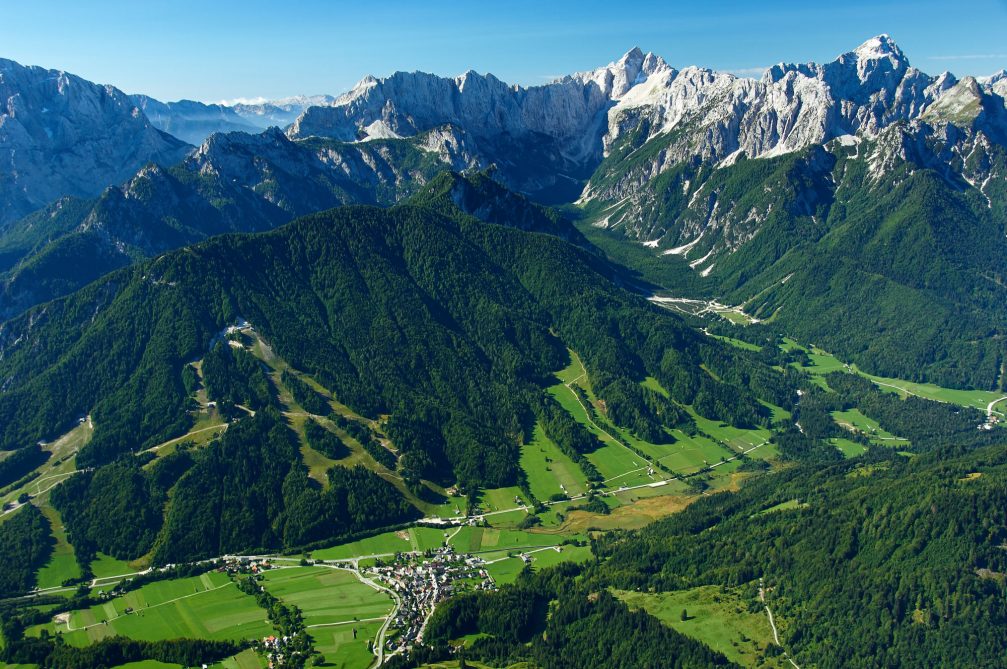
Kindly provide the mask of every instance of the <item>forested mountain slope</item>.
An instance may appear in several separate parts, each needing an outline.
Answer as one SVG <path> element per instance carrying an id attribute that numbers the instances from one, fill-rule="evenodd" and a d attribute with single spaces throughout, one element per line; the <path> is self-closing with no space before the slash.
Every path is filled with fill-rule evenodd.
<path id="1" fill-rule="evenodd" d="M 78 467 L 101 466 L 185 432 L 191 425 L 186 363 L 202 358 L 223 329 L 241 319 L 251 322 L 276 353 L 332 391 L 336 399 L 368 418 L 390 414 L 387 430 L 402 453 L 415 453 L 420 476 L 469 488 L 515 484 L 519 480 L 518 445 L 552 401 L 542 393 L 553 372 L 567 365 L 568 347 L 581 353 L 596 392 L 631 429 L 654 433 L 683 419 L 680 412 L 638 382 L 653 375 L 681 402 L 703 406 L 706 415 L 742 425 L 769 424 L 769 412 L 756 398 L 787 406 L 795 396 L 782 375 L 687 327 L 681 320 L 612 283 L 618 272 L 597 256 L 552 236 L 484 223 L 455 209 L 450 216 L 414 204 L 391 208 L 346 207 L 301 219 L 270 234 L 223 236 L 119 271 L 68 297 L 36 308 L 0 327 L 2 449 L 20 449 L 62 433 L 82 415 L 92 414 L 95 436 L 77 456 Z"/>
<path id="2" fill-rule="evenodd" d="M 994 388 L 1002 385 L 1003 276 L 1007 268 L 1007 245 L 1004 234 L 1007 151 L 982 131 L 963 130 L 950 124 L 931 126 L 923 122 L 890 127 L 875 138 L 852 137 L 774 159 L 744 160 L 717 168 L 683 165 L 665 171 L 624 203 L 605 208 L 588 207 L 588 220 L 607 228 L 614 238 L 641 235 L 660 263 L 679 266 L 695 280 L 684 290 L 715 296 L 767 322 L 761 326 L 821 345 L 877 373 L 964 387 Z"/>
<path id="3" fill-rule="evenodd" d="M 100 197 L 90 201 L 64 199 L 17 222 L 0 237 L 0 321 L 31 306 L 68 293 L 121 266 L 223 233 L 268 230 L 305 214 L 344 204 L 360 203 L 390 205 L 420 189 L 431 177 L 447 169 L 465 169 L 477 165 L 462 146 L 455 145 L 450 133 L 432 132 L 411 140 L 390 140 L 351 145 L 327 140 L 292 142 L 275 129 L 254 135 L 241 132 L 213 135 L 182 162 L 170 167 L 146 165 L 121 186 L 108 187 Z"/>

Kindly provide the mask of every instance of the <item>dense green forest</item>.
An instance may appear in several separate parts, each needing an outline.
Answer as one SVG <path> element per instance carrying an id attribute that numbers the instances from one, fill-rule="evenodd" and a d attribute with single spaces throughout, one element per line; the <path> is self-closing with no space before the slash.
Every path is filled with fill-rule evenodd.
<path id="1" fill-rule="evenodd" d="M 1003 575 L 1007 570 L 1003 547 L 1007 531 L 1001 511 L 1006 501 L 1007 459 L 1001 446 L 950 458 L 938 453 L 909 457 L 879 454 L 873 459 L 796 467 L 751 481 L 738 493 L 705 497 L 684 511 L 633 535 L 607 535 L 595 547 L 605 561 L 596 573 L 604 584 L 624 589 L 676 590 L 701 585 L 750 585 L 764 577 L 770 606 L 785 623 L 781 640 L 795 654 L 798 664 L 835 667 L 998 665 L 1007 649 L 999 630 L 1007 619 Z M 790 499 L 800 502 L 793 510 L 762 512 Z"/>
<path id="2" fill-rule="evenodd" d="M 253 356 L 242 349 L 233 347 L 226 342 L 217 342 L 202 360 L 202 372 L 207 393 L 210 400 L 231 405 L 242 405 L 257 410 L 275 403 L 274 391 L 261 363 Z"/>
<path id="3" fill-rule="evenodd" d="M 347 447 L 336 435 L 320 425 L 313 419 L 307 419 L 304 424 L 305 435 L 309 446 L 320 453 L 333 460 L 338 460 L 349 455 L 350 451 Z"/>
<path id="4" fill-rule="evenodd" d="M 81 472 L 52 490 L 51 499 L 53 506 L 59 510 L 68 530 L 68 536 L 75 547 L 79 562 L 86 565 L 100 551 L 120 559 L 135 559 L 149 551 L 162 525 L 167 488 L 175 482 L 169 477 L 167 481 L 157 479 L 140 468 L 136 458 L 125 458 L 93 471 Z"/>
<path id="5" fill-rule="evenodd" d="M 517 583 L 492 593 L 471 593 L 454 598 L 439 606 L 430 621 L 425 641 L 428 647 L 415 651 L 407 658 L 392 659 L 389 666 L 397 668 L 416 667 L 424 662 L 451 657 L 447 643 L 473 633 L 483 635 L 465 650 L 465 658 L 486 662 L 491 666 L 505 666 L 519 662 L 528 662 L 533 666 L 567 669 L 596 666 L 603 657 L 604 666 L 620 669 L 645 667 L 694 668 L 732 665 L 723 656 L 663 625 L 643 612 L 632 612 L 605 590 L 596 590 L 577 581 L 581 568 L 567 565 L 539 573 L 523 572 Z"/>
<path id="6" fill-rule="evenodd" d="M 275 232 L 256 236 L 225 236 L 118 273 L 46 308 L 44 319 L 32 312 L 9 323 L 5 335 L 12 343 L 0 361 L 0 373 L 13 380 L 10 391 L 0 396 L 0 444 L 11 449 L 58 433 L 89 410 L 96 426 L 93 440 L 77 456 L 80 466 L 100 465 L 182 433 L 189 425 L 193 379 L 185 364 L 206 355 L 204 377 L 210 397 L 226 403 L 269 404 L 270 388 L 253 358 L 222 343 L 210 347 L 225 326 L 245 318 L 281 357 L 332 391 L 337 399 L 367 417 L 391 414 L 388 431 L 403 455 L 466 487 L 511 485 L 519 479 L 518 446 L 528 436 L 552 373 L 567 364 L 567 346 L 581 354 L 598 396 L 612 403 L 613 418 L 640 435 L 663 439 L 664 430 L 686 420 L 671 402 L 637 385 L 646 376 L 656 376 L 677 402 L 695 405 L 704 415 L 741 425 L 767 425 L 769 413 L 758 399 L 789 405 L 788 384 L 760 361 L 692 331 L 684 322 L 620 287 L 620 270 L 596 255 L 551 236 L 485 223 L 456 209 L 450 217 L 419 206 L 405 205 L 389 209 L 350 207 L 308 217 Z M 324 415 L 330 411 L 326 400 L 289 373 L 284 382 L 306 410 Z"/>
<path id="7" fill-rule="evenodd" d="M 309 478 L 301 459 L 295 434 L 280 414 L 272 409 L 265 409 L 232 425 L 217 442 L 193 454 L 194 464 L 179 478 L 164 520 L 164 527 L 153 546 L 153 560 L 159 564 L 181 562 L 250 550 L 296 547 L 324 539 L 332 540 L 367 529 L 391 525 L 418 517 L 420 513 L 405 502 L 393 486 L 366 469 L 332 468 L 328 488 L 322 489 Z"/>
<path id="8" fill-rule="evenodd" d="M 26 504 L 0 525 L 0 593 L 7 595 L 30 591 L 35 584 L 37 570 L 46 564 L 52 552 L 53 540 L 51 534 L 49 522 L 37 508 L 30 504 Z"/>

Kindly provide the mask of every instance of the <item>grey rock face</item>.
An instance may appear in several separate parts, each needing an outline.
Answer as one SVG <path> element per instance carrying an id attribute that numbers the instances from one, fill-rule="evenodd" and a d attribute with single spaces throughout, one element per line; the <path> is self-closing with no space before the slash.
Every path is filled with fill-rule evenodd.
<path id="1" fill-rule="evenodd" d="M 469 72 L 452 79 L 418 72 L 398 73 L 383 79 L 368 77 L 329 106 L 308 108 L 287 130 L 292 138 L 323 136 L 350 142 L 389 137 L 407 137 L 448 123 L 466 133 L 479 163 L 502 166 L 497 176 L 508 185 L 532 194 L 549 185 L 541 175 L 531 175 L 522 155 L 533 143 L 538 149 L 536 160 L 576 181 L 585 178 L 623 143 L 631 140 L 635 149 L 656 138 L 664 144 L 651 160 L 633 167 L 638 173 L 626 177 L 631 185 L 639 183 L 643 172 L 649 179 L 673 165 L 691 160 L 732 162 L 741 156 L 756 158 L 795 151 L 845 135 L 874 135 L 894 123 L 916 119 L 959 82 L 950 74 L 931 77 L 911 66 L 903 51 L 886 35 L 879 35 L 828 64 L 781 64 L 771 67 L 759 81 L 693 67 L 676 70 L 658 56 L 633 49 L 617 61 L 596 70 L 568 76 L 545 85 L 526 88 L 510 86 L 492 76 Z M 595 177 L 581 195 L 583 199 L 623 197 L 627 184 L 610 181 L 602 188 Z M 1003 85 L 1003 77 L 992 77 L 984 85 L 990 89 Z M 500 137 L 510 138 L 506 146 L 501 145 Z"/>
<path id="2" fill-rule="evenodd" d="M 10 60 L 0 60 L 0 227 L 64 195 L 89 196 L 96 194 L 109 184 L 124 181 L 144 164 L 153 161 L 171 164 L 181 159 L 190 148 L 186 143 L 156 129 L 129 97 L 114 87 L 97 85 L 65 72 L 22 66 Z"/>

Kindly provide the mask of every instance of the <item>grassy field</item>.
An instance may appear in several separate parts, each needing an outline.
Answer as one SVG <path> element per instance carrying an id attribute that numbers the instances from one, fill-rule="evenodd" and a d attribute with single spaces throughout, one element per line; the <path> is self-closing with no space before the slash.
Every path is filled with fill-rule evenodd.
<path id="1" fill-rule="evenodd" d="M 534 569 L 541 569 L 557 565 L 562 562 L 583 562 L 591 559 L 591 548 L 567 545 L 554 548 L 534 549 L 527 553 Z M 498 585 L 503 585 L 513 583 L 524 567 L 526 563 L 518 556 L 511 557 L 501 556 L 492 557 L 492 562 L 486 566 L 487 571 Z"/>
<path id="2" fill-rule="evenodd" d="M 486 489 L 481 491 L 478 498 L 480 509 L 484 512 L 492 512 L 513 509 L 519 506 L 525 506 L 530 505 L 530 500 L 527 500 L 519 487 L 515 486 L 502 488 Z"/>
<path id="3" fill-rule="evenodd" d="M 779 658 L 761 662 L 766 648 L 773 643 L 772 631 L 764 610 L 750 613 L 738 590 L 722 590 L 715 586 L 704 586 L 688 590 L 664 593 L 648 593 L 617 591 L 613 593 L 634 609 L 643 609 L 677 631 L 704 643 L 721 652 L 730 660 L 747 667 L 774 667 L 791 666 Z M 682 611 L 687 611 L 687 620 L 682 620 Z"/>
<path id="4" fill-rule="evenodd" d="M 517 530 L 464 526 L 451 532 L 452 536 L 450 543 L 458 552 L 487 553 L 498 551 L 504 554 L 508 551 L 533 547 L 541 547 L 555 545 L 561 542 L 565 537 L 555 535 Z M 487 560 L 493 558 L 484 556 Z"/>
<path id="5" fill-rule="evenodd" d="M 752 351 L 756 352 L 761 351 L 761 346 L 738 339 L 726 336 L 710 334 L 710 336 L 718 340 L 722 341 L 742 350 Z"/>
<path id="6" fill-rule="evenodd" d="M 760 515 L 777 512 L 802 509 L 808 507 L 808 503 L 803 503 L 796 499 L 783 502 L 762 510 L 755 515 Z"/>
<path id="7" fill-rule="evenodd" d="M 119 560 L 103 554 L 99 552 L 91 565 L 92 571 L 96 579 L 101 580 L 124 575 L 139 571 L 136 567 L 131 566 L 128 562 Z"/>
<path id="8" fill-rule="evenodd" d="M 317 550 L 311 552 L 311 558 L 329 560 L 348 559 L 359 556 L 392 554 L 398 552 L 421 551 L 443 545 L 445 530 L 428 527 L 414 527 L 404 531 L 394 532 L 388 532 L 354 542 Z"/>
<path id="9" fill-rule="evenodd" d="M 896 436 L 883 429 L 878 422 L 862 414 L 857 408 L 848 410 L 832 412 L 831 415 L 836 423 L 845 429 L 852 429 L 865 435 L 874 443 L 887 446 L 904 445 L 909 441 Z"/>
<path id="10" fill-rule="evenodd" d="M 565 492 L 572 496 L 580 495 L 587 490 L 586 478 L 578 465 L 562 452 L 544 433 L 540 425 L 535 425 L 532 441 L 522 447 L 520 463 L 526 475 L 531 492 L 540 500 L 547 500 L 551 495 Z"/>
<path id="11" fill-rule="evenodd" d="M 363 622 L 352 625 L 344 625 L 315 628 L 309 630 L 314 642 L 315 648 L 325 657 L 324 667 L 334 667 L 338 669 L 365 669 L 373 664 L 374 656 L 367 648 L 368 641 L 375 639 L 380 629 L 381 621 Z M 354 629 L 357 634 L 354 639 Z"/>
<path id="12" fill-rule="evenodd" d="M 67 620 L 30 628 L 28 634 L 37 634 L 44 627 L 52 633 L 60 630 L 65 641 L 71 645 L 82 646 L 116 634 L 142 640 L 158 640 L 184 637 L 217 640 L 237 640 L 268 635 L 273 629 L 253 598 L 239 591 L 226 575 L 211 572 L 198 577 L 155 582 L 99 605 L 70 613 Z M 125 611 L 128 607 L 133 610 L 128 615 Z"/>
<path id="13" fill-rule="evenodd" d="M 849 458 L 858 456 L 866 452 L 867 448 L 861 444 L 844 438 L 833 438 L 828 440 L 841 451 L 845 457 Z"/>
<path id="14" fill-rule="evenodd" d="M 247 649 L 234 656 L 226 659 L 219 663 L 211 665 L 211 669 L 261 669 L 266 666 L 266 662 L 252 649 Z"/>
<path id="15" fill-rule="evenodd" d="M 985 411 L 989 403 L 1002 397 L 1005 393 L 991 391 L 948 388 L 926 383 L 920 383 L 870 374 L 859 369 L 854 365 L 847 365 L 831 354 L 815 347 L 803 347 L 795 342 L 788 340 L 783 347 L 790 349 L 803 348 L 808 352 L 811 365 L 799 368 L 812 374 L 823 375 L 836 371 L 845 371 L 857 373 L 871 380 L 884 390 L 897 393 L 903 396 L 914 395 L 927 399 L 975 408 Z"/>
<path id="16" fill-rule="evenodd" d="M 392 601 L 389 596 L 360 582 L 351 571 L 335 568 L 313 567 L 294 567 L 270 570 L 265 573 L 264 587 L 276 597 L 301 609 L 307 626 L 329 625 L 385 616 L 392 610 Z"/>
<path id="17" fill-rule="evenodd" d="M 52 555 L 48 563 L 39 570 L 37 577 L 37 586 L 41 589 L 60 586 L 65 580 L 80 577 L 81 573 L 78 565 L 73 547 L 67 541 L 65 527 L 57 511 L 50 506 L 46 505 L 39 508 L 50 522 L 55 542 Z"/>

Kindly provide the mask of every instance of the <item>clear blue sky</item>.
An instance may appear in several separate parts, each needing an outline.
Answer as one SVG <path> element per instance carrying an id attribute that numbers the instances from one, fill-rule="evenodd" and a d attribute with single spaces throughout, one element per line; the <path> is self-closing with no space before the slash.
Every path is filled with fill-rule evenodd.
<path id="1" fill-rule="evenodd" d="M 877 33 L 890 32 L 916 66 L 925 71 L 983 75 L 1007 67 L 1007 0 L 814 2 L 717 0 L 683 4 L 669 1 L 517 0 L 451 2 L 439 0 L 265 2 L 261 0 L 129 0 L 21 0 L 4 4 L 0 36 L 0 56 L 75 73 L 100 83 L 111 83 L 128 92 L 144 92 L 164 100 L 187 98 L 211 101 L 244 97 L 343 92 L 365 74 L 385 75 L 401 68 L 453 75 L 472 68 L 523 85 L 541 83 L 552 76 L 604 65 L 635 45 L 663 56 L 674 66 L 697 65 L 749 74 L 778 61 L 830 60 Z"/>

